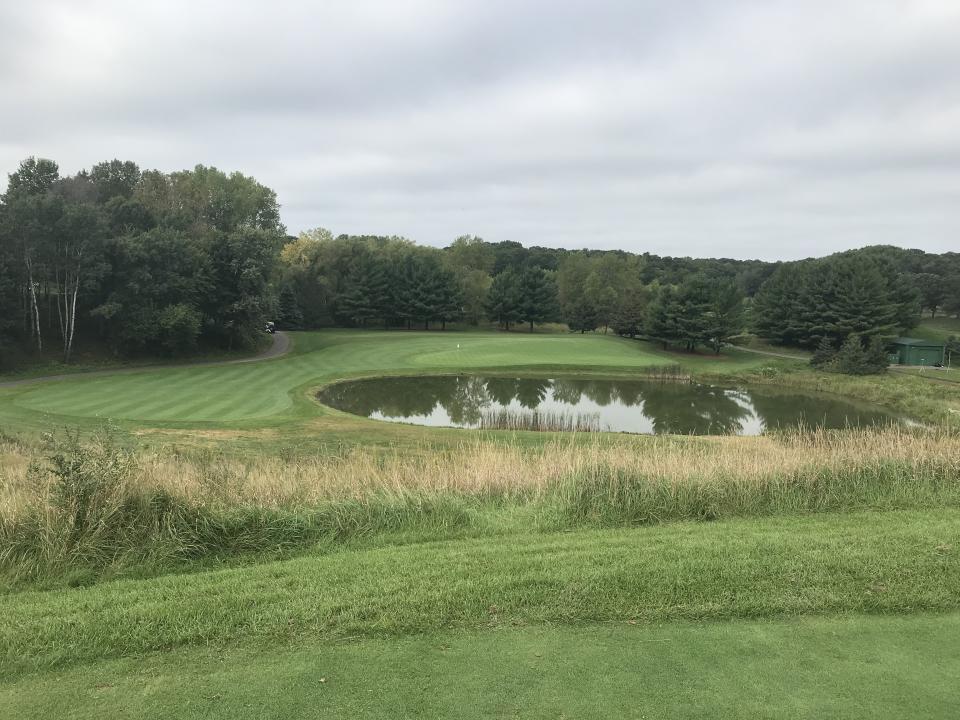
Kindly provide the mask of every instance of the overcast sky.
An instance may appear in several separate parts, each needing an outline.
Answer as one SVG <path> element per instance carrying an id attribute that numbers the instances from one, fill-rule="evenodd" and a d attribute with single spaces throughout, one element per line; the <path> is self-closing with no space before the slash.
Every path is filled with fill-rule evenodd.
<path id="1" fill-rule="evenodd" d="M 960 0 L 703 0 L 545 1 L 449 0 L 316 2 L 223 0 L 103 1 L 0 0 L 0 184 L 26 155 L 50 157 L 68 174 L 114 156 L 168 172 L 202 163 L 252 175 L 278 192 L 284 221 L 292 233 L 319 225 L 338 233 L 399 234 L 425 244 L 444 245 L 462 233 L 550 246 L 618 248 L 662 254 L 790 259 L 883 242 L 933 251 L 960 250 Z"/>

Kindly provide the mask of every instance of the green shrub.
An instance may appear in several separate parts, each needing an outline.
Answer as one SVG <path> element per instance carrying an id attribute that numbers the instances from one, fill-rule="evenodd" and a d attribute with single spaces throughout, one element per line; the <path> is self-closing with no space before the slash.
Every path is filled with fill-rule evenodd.
<path id="1" fill-rule="evenodd" d="M 157 316 L 160 343 L 167 352 L 174 355 L 183 355 L 196 349 L 198 339 L 201 330 L 202 316 L 198 311 L 189 305 L 182 303 L 165 307 Z"/>
<path id="2" fill-rule="evenodd" d="M 837 351 L 828 337 L 822 339 L 811 359 L 811 365 L 827 371 L 853 375 L 861 375 L 878 374 L 886 371 L 888 364 L 887 355 L 882 337 L 876 336 L 867 338 L 855 333 L 851 333 Z"/>

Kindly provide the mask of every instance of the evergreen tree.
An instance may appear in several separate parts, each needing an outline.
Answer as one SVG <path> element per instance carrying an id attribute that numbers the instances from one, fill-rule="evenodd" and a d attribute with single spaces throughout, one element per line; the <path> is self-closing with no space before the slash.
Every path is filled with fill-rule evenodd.
<path id="1" fill-rule="evenodd" d="M 832 339 L 825 335 L 821 340 L 813 354 L 810 361 L 811 366 L 818 368 L 823 368 L 827 366 L 836 354 L 837 349 Z"/>
<path id="2" fill-rule="evenodd" d="M 358 254 L 349 265 L 344 289 L 338 299 L 337 310 L 342 317 L 359 326 L 363 326 L 372 319 L 385 317 L 390 296 L 388 276 L 381 261 L 364 251 Z"/>
<path id="3" fill-rule="evenodd" d="M 783 344 L 815 348 L 824 336 L 838 344 L 843 343 L 852 332 L 864 337 L 891 336 L 915 323 L 919 310 L 916 292 L 901 272 L 886 257 L 854 252 L 841 254 L 820 260 L 786 264 L 780 267 L 761 288 L 754 300 L 750 322 L 755 333 Z"/>
<path id="4" fill-rule="evenodd" d="M 519 318 L 529 324 L 529 332 L 533 332 L 534 323 L 544 322 L 555 316 L 557 305 L 557 295 L 556 286 L 553 280 L 545 271 L 538 267 L 528 267 L 520 274 L 518 286 L 519 302 Z"/>
<path id="5" fill-rule="evenodd" d="M 464 315 L 462 286 L 455 274 L 445 268 L 440 267 L 437 274 L 438 282 L 437 303 L 435 307 L 436 316 L 441 322 L 441 329 L 445 330 L 447 322 L 457 321 Z"/>
<path id="6" fill-rule="evenodd" d="M 676 292 L 673 287 L 668 285 L 661 288 L 653 302 L 648 307 L 645 325 L 647 334 L 650 338 L 660 342 L 665 350 L 670 343 L 676 342 L 683 337 L 678 323 L 680 308 Z"/>
<path id="7" fill-rule="evenodd" d="M 711 329 L 710 314 L 713 306 L 714 283 L 701 273 L 691 277 L 681 284 L 676 295 L 677 308 L 674 320 L 677 330 L 676 340 L 681 340 L 689 351 L 693 351 L 698 344 L 708 344 L 711 339 Z"/>
<path id="8" fill-rule="evenodd" d="M 611 326 L 618 335 L 628 337 L 635 337 L 643 332 L 645 316 L 649 300 L 649 293 L 645 287 L 638 283 L 624 290 L 621 295 L 611 318 Z"/>
<path id="9" fill-rule="evenodd" d="M 739 334 L 743 331 L 743 305 L 744 299 L 741 291 L 735 282 L 731 280 L 717 282 L 711 290 L 711 308 L 708 312 L 706 320 L 707 335 L 715 353 L 719 354 L 721 346 L 732 337 Z"/>
<path id="10" fill-rule="evenodd" d="M 599 325 L 598 316 L 595 308 L 586 297 L 582 296 L 572 302 L 566 312 L 567 323 L 571 331 L 578 332 L 583 334 L 588 331 L 592 331 Z"/>
<path id="11" fill-rule="evenodd" d="M 855 375 L 877 374 L 885 371 L 888 364 L 883 339 L 878 336 L 866 337 L 853 333 L 848 336 L 834 356 L 822 366 L 826 371 Z"/>
<path id="12" fill-rule="evenodd" d="M 294 290 L 291 285 L 284 285 L 278 297 L 277 318 L 277 325 L 280 329 L 297 330 L 303 329 L 304 324 L 302 311 L 300 307 Z"/>
<path id="13" fill-rule="evenodd" d="M 499 324 L 509 331 L 511 323 L 521 320 L 520 285 L 518 274 L 511 270 L 505 270 L 494 277 L 485 303 L 486 313 L 491 318 L 495 318 Z"/>

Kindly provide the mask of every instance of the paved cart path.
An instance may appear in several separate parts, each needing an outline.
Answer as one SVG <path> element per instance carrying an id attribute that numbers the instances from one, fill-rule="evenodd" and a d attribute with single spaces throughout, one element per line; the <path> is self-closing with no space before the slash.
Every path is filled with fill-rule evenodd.
<path id="1" fill-rule="evenodd" d="M 730 346 L 731 347 L 736 350 L 754 354 L 793 360 L 808 360 L 808 357 L 794 355 L 769 351 L 750 348 L 736 345 Z"/>

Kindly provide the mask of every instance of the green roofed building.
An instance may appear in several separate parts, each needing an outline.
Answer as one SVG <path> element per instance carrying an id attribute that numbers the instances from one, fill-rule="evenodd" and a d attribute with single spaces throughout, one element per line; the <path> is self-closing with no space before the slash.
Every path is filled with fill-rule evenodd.
<path id="1" fill-rule="evenodd" d="M 945 357 L 945 344 L 939 342 L 923 339 L 899 337 L 891 341 L 889 358 L 891 364 L 918 366 L 930 366 L 944 363 Z"/>

